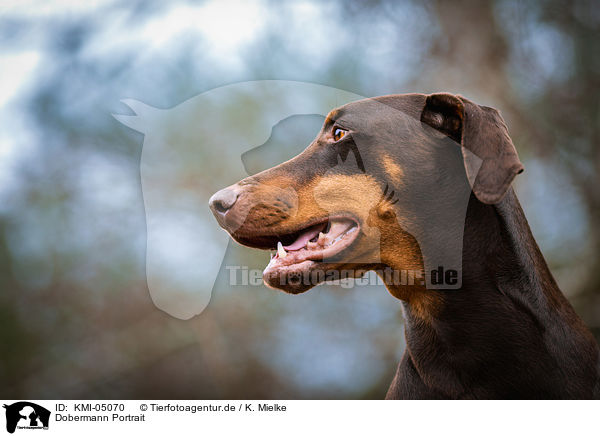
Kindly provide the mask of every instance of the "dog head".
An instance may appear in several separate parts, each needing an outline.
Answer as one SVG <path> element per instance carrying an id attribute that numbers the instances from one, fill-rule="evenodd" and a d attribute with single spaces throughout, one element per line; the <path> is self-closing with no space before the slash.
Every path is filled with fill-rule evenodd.
<path id="1" fill-rule="evenodd" d="M 302 292 L 325 280 L 339 278 L 333 273 L 343 271 L 357 277 L 367 270 L 383 267 L 411 270 L 434 270 L 440 263 L 460 268 L 464 219 L 471 192 L 483 203 L 492 204 L 501 201 L 516 174 L 523 170 L 500 114 L 493 109 L 477 105 L 462 97 L 445 94 L 406 94 L 380 97 L 353 102 L 331 111 L 314 141 L 301 153 L 293 159 L 243 180 L 216 193 L 210 200 L 210 207 L 219 223 L 237 242 L 251 247 L 276 251 L 263 275 L 266 285 L 294 293 Z"/>

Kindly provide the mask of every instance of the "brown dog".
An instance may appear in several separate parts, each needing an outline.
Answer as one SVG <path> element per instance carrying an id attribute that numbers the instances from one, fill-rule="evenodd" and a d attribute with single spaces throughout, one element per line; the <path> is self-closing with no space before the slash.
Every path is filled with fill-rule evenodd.
<path id="1" fill-rule="evenodd" d="M 557 286 L 532 235 L 510 183 L 523 169 L 504 123 L 497 110 L 477 105 L 462 97 L 448 94 L 405 94 L 366 99 L 340 107 L 329 114 L 317 138 L 296 158 L 246 179 L 215 194 L 209 204 L 220 225 L 239 243 L 255 248 L 278 250 L 264 272 L 265 284 L 292 293 L 303 292 L 324 281 L 345 276 L 359 276 L 367 270 L 377 270 L 392 295 L 403 301 L 407 346 L 387 398 L 600 398 L 600 354 L 598 345 Z M 398 279 L 397 271 L 417 272 L 411 280 Z"/>

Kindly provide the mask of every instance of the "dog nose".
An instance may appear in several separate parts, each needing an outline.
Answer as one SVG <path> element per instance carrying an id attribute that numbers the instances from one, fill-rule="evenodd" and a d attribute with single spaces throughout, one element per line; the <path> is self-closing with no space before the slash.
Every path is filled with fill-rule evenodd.
<path id="1" fill-rule="evenodd" d="M 233 190 L 234 189 L 226 188 L 219 191 L 212 196 L 209 200 L 209 206 L 215 215 L 219 214 L 224 215 L 235 203 L 238 197 L 238 193 Z"/>

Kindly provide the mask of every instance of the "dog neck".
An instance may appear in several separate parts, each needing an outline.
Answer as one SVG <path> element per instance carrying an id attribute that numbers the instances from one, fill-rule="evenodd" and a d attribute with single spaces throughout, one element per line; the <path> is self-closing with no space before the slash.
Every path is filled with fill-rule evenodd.
<path id="1" fill-rule="evenodd" d="M 500 203 L 492 206 L 481 203 L 472 195 L 465 223 L 462 288 L 457 290 L 428 290 L 423 286 L 410 290 L 386 283 L 391 295 L 402 295 L 407 347 L 405 357 L 424 386 L 436 389 L 436 396 L 456 398 L 475 396 L 486 396 L 486 389 L 495 394 L 510 393 L 517 389 L 510 384 L 527 383 L 522 374 L 506 375 L 510 368 L 518 368 L 530 376 L 536 372 L 535 365 L 544 365 L 539 361 L 550 357 L 544 342 L 547 326 L 555 326 L 559 329 L 567 325 L 586 330 L 557 286 L 532 235 L 522 210 L 512 189 Z M 493 383 L 505 383 L 497 387 Z M 394 269 L 399 265 L 388 265 Z M 531 355 L 540 357 L 532 360 Z"/>

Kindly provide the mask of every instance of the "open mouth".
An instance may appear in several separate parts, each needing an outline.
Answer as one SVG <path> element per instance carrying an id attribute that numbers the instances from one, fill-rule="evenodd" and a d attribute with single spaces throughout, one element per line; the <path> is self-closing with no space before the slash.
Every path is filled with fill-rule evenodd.
<path id="1" fill-rule="evenodd" d="M 324 262 L 332 262 L 355 241 L 359 233 L 359 226 L 356 220 L 344 217 L 330 218 L 288 234 L 273 236 L 240 237 L 236 238 L 240 243 L 258 248 L 268 249 L 272 250 L 270 261 L 263 273 L 263 278 L 267 285 L 278 288 L 292 291 L 289 287 L 289 279 L 292 277 L 296 279 L 310 272 L 316 267 L 320 266 L 325 267 Z M 296 292 L 302 292 L 298 288 Z"/>

